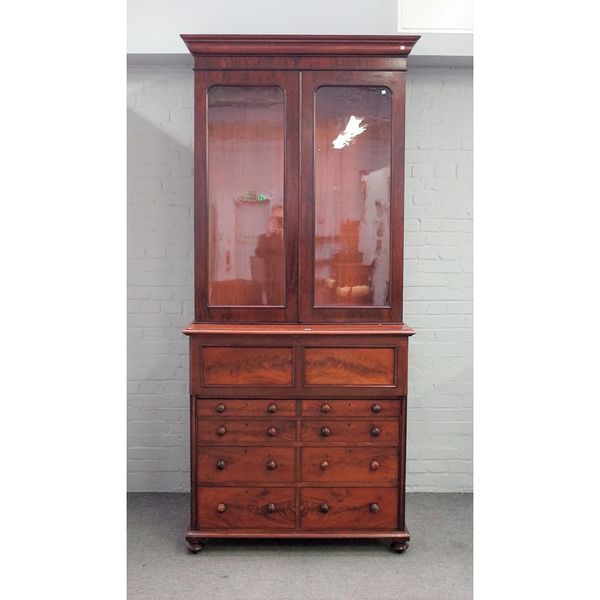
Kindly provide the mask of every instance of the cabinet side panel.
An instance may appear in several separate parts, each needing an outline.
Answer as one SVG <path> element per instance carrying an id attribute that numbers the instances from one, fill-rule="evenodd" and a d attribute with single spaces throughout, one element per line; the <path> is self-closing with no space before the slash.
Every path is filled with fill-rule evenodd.
<path id="1" fill-rule="evenodd" d="M 196 433 L 196 399 L 190 394 L 190 491 L 191 495 L 190 500 L 190 529 L 197 529 L 197 511 L 196 496 L 194 492 L 196 485 L 197 470 Z"/>

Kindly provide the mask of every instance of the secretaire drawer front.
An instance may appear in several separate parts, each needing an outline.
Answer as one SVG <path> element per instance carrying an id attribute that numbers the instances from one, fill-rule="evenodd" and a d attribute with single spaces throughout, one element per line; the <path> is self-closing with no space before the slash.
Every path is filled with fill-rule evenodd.
<path id="1" fill-rule="evenodd" d="M 201 368 L 200 379 L 203 386 L 280 386 L 289 387 L 293 385 L 293 347 L 285 347 L 252 346 L 248 347 L 232 346 L 202 346 L 200 350 L 200 364 Z"/>
<path id="2" fill-rule="evenodd" d="M 233 487 L 201 487 L 196 490 L 199 526 L 204 529 L 292 529 L 295 525 L 296 505 L 294 488 L 255 488 Z"/>
<path id="3" fill-rule="evenodd" d="M 363 444 L 387 446 L 394 446 L 398 444 L 399 438 L 399 420 L 302 420 L 302 442 L 309 443 L 318 443 L 324 445 L 339 443 L 354 444 Z"/>
<path id="4" fill-rule="evenodd" d="M 273 399 L 269 400 L 261 399 L 198 399 L 196 406 L 196 414 L 201 417 L 239 417 L 243 418 L 248 417 L 295 417 L 296 411 L 296 405 L 295 400 L 283 399 Z"/>
<path id="5" fill-rule="evenodd" d="M 365 347 L 305 347 L 304 352 L 304 384 L 308 386 L 396 386 L 396 347 L 369 348 Z"/>
<path id="6" fill-rule="evenodd" d="M 268 420 L 259 419 L 249 420 L 225 419 L 199 419 L 197 423 L 198 445 L 231 445 L 255 443 L 262 445 L 281 445 L 295 441 L 296 427 L 295 421 L 288 421 L 272 419 Z"/>
<path id="7" fill-rule="evenodd" d="M 263 484 L 276 483 L 294 483 L 295 477 L 295 458 L 296 452 L 294 448 L 279 448 L 253 447 L 249 448 L 231 447 L 218 448 L 214 447 L 200 447 L 198 451 L 196 462 L 197 466 L 197 477 L 199 483 L 259 483 Z"/>
<path id="8" fill-rule="evenodd" d="M 329 400 L 320 399 L 302 400 L 302 417 L 318 417 L 322 418 L 326 416 L 333 417 L 397 417 L 400 413 L 400 402 L 397 400 L 383 399 L 357 400 L 352 399 L 350 400 L 335 399 Z"/>
<path id="9" fill-rule="evenodd" d="M 392 448 L 363 447 L 339 448 L 317 447 L 319 448 L 302 448 L 302 462 L 301 475 L 302 481 L 309 482 L 393 482 L 398 480 L 398 448 Z"/>
<path id="10" fill-rule="evenodd" d="M 347 335 L 252 335 L 243 336 L 225 335 L 194 337 L 190 340 L 190 391 L 192 395 L 207 398 L 314 398 L 324 397 L 341 398 L 399 397 L 407 394 L 408 340 L 398 337 Z"/>
<path id="11" fill-rule="evenodd" d="M 306 530 L 337 529 L 393 529 L 397 526 L 398 504 L 398 489 L 393 487 L 381 488 L 355 488 L 333 487 L 331 488 L 302 488 L 301 493 L 301 526 Z"/>

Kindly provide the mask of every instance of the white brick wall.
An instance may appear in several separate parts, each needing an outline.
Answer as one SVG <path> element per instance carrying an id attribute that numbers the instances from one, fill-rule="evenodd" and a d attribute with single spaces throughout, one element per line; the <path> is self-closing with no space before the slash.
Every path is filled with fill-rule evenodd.
<path id="1" fill-rule="evenodd" d="M 411 340 L 410 363 L 408 463 L 407 487 L 413 491 L 471 491 L 472 483 L 472 68 L 412 68 L 408 78 L 406 144 L 405 322 L 418 330 Z M 180 331 L 193 317 L 192 220 L 192 132 L 193 76 L 191 68 L 175 66 L 129 67 L 128 127 L 129 171 L 128 247 L 129 257 L 129 332 L 128 469 L 130 491 L 185 491 L 189 486 L 187 363 L 187 341 Z"/>

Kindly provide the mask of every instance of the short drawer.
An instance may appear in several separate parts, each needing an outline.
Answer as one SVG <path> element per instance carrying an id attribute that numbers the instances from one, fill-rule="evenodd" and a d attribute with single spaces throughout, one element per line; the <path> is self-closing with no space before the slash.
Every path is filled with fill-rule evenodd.
<path id="1" fill-rule="evenodd" d="M 302 488 L 301 493 L 301 527 L 306 530 L 345 529 L 349 530 L 366 529 L 393 529 L 397 528 L 398 502 L 398 493 L 396 488 L 345 488 Z"/>
<path id="2" fill-rule="evenodd" d="M 301 477 L 304 482 L 393 482 L 398 480 L 398 448 L 363 447 L 341 448 L 334 448 L 318 447 L 316 448 L 302 448 L 302 457 Z"/>
<path id="3" fill-rule="evenodd" d="M 254 419 L 256 420 L 198 419 L 197 424 L 197 436 L 199 445 L 226 445 L 247 443 L 270 444 L 283 444 L 295 441 L 296 423 L 292 421 Z"/>
<path id="4" fill-rule="evenodd" d="M 198 447 L 197 452 L 197 476 L 199 483 L 295 483 L 295 456 L 296 452 L 294 448 L 274 448 L 254 447 L 248 448 L 224 447 L 220 448 L 210 447 Z"/>
<path id="5" fill-rule="evenodd" d="M 285 488 L 206 487 L 198 487 L 196 492 L 199 526 L 203 529 L 292 529 L 295 525 L 295 491 L 293 487 Z"/>
<path id="6" fill-rule="evenodd" d="M 377 415 L 385 417 L 398 416 L 400 412 L 400 400 L 381 399 L 363 400 L 358 399 L 354 400 L 343 400 L 339 399 L 331 400 L 324 400 L 302 400 L 302 415 L 305 417 L 372 417 Z"/>
<path id="7" fill-rule="evenodd" d="M 296 405 L 295 400 L 279 399 L 274 400 L 254 399 L 242 400 L 244 399 L 198 399 L 196 406 L 196 414 L 201 417 L 266 417 L 270 416 L 287 417 L 295 417 L 296 411 Z"/>
<path id="8" fill-rule="evenodd" d="M 341 443 L 384 445 L 392 446 L 397 445 L 399 440 L 399 425 L 398 420 L 302 420 L 302 442 L 316 442 L 320 444 Z"/>

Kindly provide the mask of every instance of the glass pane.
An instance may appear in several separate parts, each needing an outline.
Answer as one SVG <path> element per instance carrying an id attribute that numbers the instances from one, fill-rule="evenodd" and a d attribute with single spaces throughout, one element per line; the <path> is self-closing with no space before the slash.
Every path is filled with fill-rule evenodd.
<path id="1" fill-rule="evenodd" d="M 390 187 L 392 99 L 390 89 L 383 87 L 327 87 L 317 89 L 315 101 L 315 305 L 345 305 L 386 307 L 390 305 Z"/>
<path id="2" fill-rule="evenodd" d="M 208 216 L 209 246 L 208 255 L 209 305 L 284 305 L 285 287 L 285 265 L 283 217 L 284 211 L 284 91 L 278 87 L 240 86 L 215 86 L 208 91 Z"/>

